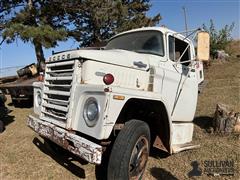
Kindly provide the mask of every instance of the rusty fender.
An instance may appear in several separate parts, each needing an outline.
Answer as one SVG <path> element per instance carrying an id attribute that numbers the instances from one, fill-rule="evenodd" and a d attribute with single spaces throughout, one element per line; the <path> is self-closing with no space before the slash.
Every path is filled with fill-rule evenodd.
<path id="1" fill-rule="evenodd" d="M 101 163 L 102 155 L 103 150 L 101 146 L 79 136 L 69 132 L 66 130 L 56 126 L 52 124 L 41 120 L 30 115 L 29 117 L 28 115 L 27 125 L 40 135 L 47 138 L 76 155 L 89 162 L 95 164 L 99 164 Z"/>

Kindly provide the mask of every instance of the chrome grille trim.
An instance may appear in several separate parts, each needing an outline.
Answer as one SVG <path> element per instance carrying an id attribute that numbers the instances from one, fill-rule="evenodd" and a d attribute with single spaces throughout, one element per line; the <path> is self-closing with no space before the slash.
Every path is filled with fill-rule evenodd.
<path id="1" fill-rule="evenodd" d="M 76 69 L 75 67 L 78 61 L 79 60 L 70 60 L 72 61 L 54 62 L 50 63 L 46 65 L 45 77 L 43 91 L 43 101 L 41 109 L 41 114 L 40 118 L 44 119 L 55 124 L 63 125 L 67 123 L 66 120 L 68 119 L 69 115 L 70 106 L 71 98 L 71 92 L 73 89 L 73 82 L 76 78 L 74 74 Z"/>

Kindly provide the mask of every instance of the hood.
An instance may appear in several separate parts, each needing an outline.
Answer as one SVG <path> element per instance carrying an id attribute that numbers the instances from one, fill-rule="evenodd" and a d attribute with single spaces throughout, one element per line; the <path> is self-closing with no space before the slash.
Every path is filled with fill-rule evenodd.
<path id="1" fill-rule="evenodd" d="M 143 70 L 148 70 L 149 68 L 149 60 L 148 55 L 142 53 L 138 53 L 125 50 L 119 50 L 121 49 L 117 50 L 76 50 L 60 53 L 52 56 L 60 56 L 60 57 L 64 54 L 70 54 L 71 58 L 80 58 L 97 61 L 106 63 L 111 64 L 133 68 Z"/>

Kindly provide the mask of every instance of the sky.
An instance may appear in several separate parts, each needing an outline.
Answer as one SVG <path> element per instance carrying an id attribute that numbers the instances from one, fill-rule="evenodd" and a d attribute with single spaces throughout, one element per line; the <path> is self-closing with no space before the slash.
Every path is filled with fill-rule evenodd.
<path id="1" fill-rule="evenodd" d="M 185 30 L 183 7 L 185 7 L 187 19 L 188 29 L 195 29 L 202 26 L 203 23 L 209 26 L 209 20 L 212 18 L 217 29 L 221 29 L 223 27 L 227 24 L 235 23 L 232 35 L 234 39 L 240 39 L 240 0 L 150 0 L 152 6 L 150 10 L 147 14 L 150 16 L 153 16 L 160 13 L 162 19 L 157 26 L 163 25 L 175 31 L 180 31 L 180 32 Z M 32 63 L 36 62 L 35 54 L 33 45 L 29 43 L 24 43 L 20 40 L 17 40 L 14 44 L 9 44 L 3 43 L 0 49 L 0 76 L 8 75 L 15 72 L 16 68 L 2 69 L 8 67 L 23 66 Z M 55 52 L 69 49 L 73 49 L 78 47 L 78 43 L 70 38 L 68 41 L 63 42 L 59 42 L 57 47 L 48 49 L 44 49 L 45 58 L 51 55 L 53 49 Z"/>

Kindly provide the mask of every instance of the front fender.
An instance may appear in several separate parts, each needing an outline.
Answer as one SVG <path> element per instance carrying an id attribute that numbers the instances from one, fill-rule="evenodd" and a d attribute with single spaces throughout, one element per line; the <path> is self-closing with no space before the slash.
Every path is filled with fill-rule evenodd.
<path id="1" fill-rule="evenodd" d="M 121 88 L 112 88 L 110 93 L 109 94 L 108 99 L 107 110 L 106 114 L 107 114 L 104 127 L 105 132 L 104 133 L 104 139 L 106 139 L 111 135 L 113 128 L 116 123 L 121 112 L 124 106 L 129 100 L 133 99 L 137 99 L 154 101 L 162 103 L 164 105 L 168 119 L 169 132 L 170 142 L 169 142 L 171 145 L 172 133 L 172 123 L 170 115 L 168 109 L 169 109 L 166 102 L 159 95 L 159 93 L 141 91 L 135 92 L 137 91 Z M 114 96 L 118 96 L 125 97 L 120 100 L 119 99 L 115 99 Z"/>

